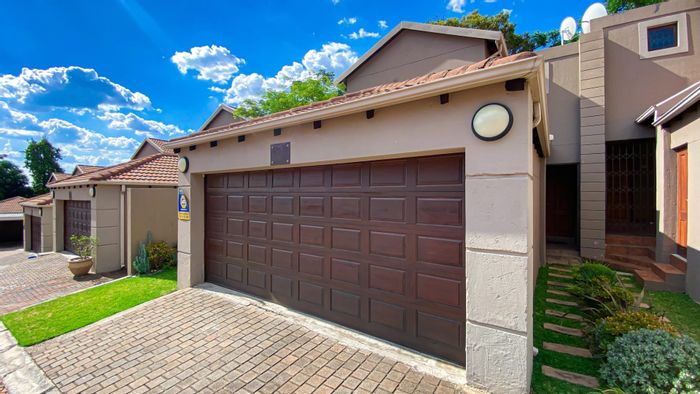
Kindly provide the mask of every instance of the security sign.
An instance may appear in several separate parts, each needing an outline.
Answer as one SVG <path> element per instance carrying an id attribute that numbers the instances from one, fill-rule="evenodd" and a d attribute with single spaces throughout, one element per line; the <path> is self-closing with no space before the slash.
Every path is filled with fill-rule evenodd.
<path id="1" fill-rule="evenodd" d="M 181 188 L 178 193 L 178 216 L 179 220 L 188 221 L 190 220 L 190 210 L 189 203 L 186 196 Z"/>

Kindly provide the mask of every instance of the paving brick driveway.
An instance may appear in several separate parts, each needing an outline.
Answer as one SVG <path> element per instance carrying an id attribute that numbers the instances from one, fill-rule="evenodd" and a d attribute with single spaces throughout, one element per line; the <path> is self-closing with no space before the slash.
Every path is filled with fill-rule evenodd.
<path id="1" fill-rule="evenodd" d="M 139 393 L 143 392 L 202 393 L 238 392 L 285 393 L 334 392 L 459 392 L 463 388 L 431 376 L 419 373 L 406 365 L 372 352 L 347 346 L 287 317 L 251 304 L 236 302 L 215 292 L 197 288 L 179 291 L 107 320 L 26 349 L 61 392 L 75 393 L 106 392 Z"/>
<path id="2" fill-rule="evenodd" d="M 28 253 L 22 252 L 6 255 L 0 258 L 0 315 L 79 290 L 112 280 L 125 275 L 124 271 L 101 275 L 88 275 L 75 279 L 67 267 L 67 257 L 57 253 L 44 255 L 34 259 L 27 259 Z"/>

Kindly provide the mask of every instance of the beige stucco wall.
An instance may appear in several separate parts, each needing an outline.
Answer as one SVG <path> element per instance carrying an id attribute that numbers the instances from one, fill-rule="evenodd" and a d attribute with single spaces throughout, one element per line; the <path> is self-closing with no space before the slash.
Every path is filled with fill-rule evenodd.
<path id="1" fill-rule="evenodd" d="M 95 263 L 93 267 L 94 272 L 99 273 L 114 271 L 120 269 L 122 265 L 121 243 L 120 206 L 121 199 L 120 186 L 114 185 L 96 185 L 96 195 L 93 199 L 89 196 L 87 187 L 77 187 L 65 189 L 55 189 L 54 206 L 54 250 L 59 251 L 64 250 L 63 240 L 64 212 L 64 200 L 70 200 L 91 201 L 91 236 L 97 237 L 98 243 L 95 253 Z"/>
<path id="2" fill-rule="evenodd" d="M 223 126 L 232 123 L 236 120 L 231 113 L 221 110 L 207 126 L 206 129 L 208 129 Z"/>
<path id="3" fill-rule="evenodd" d="M 549 132 L 553 137 L 551 144 L 552 149 L 551 154 L 547 159 L 548 164 L 563 164 L 578 163 L 580 159 L 580 135 L 579 82 L 579 48 L 578 43 L 571 43 L 566 45 L 549 48 L 538 52 L 545 60 L 548 107 Z"/>
<path id="4" fill-rule="evenodd" d="M 134 156 L 134 160 L 135 159 L 152 155 L 160 152 L 153 147 L 150 143 L 146 142 L 138 153 Z"/>
<path id="5" fill-rule="evenodd" d="M 359 161 L 465 151 L 465 203 L 466 229 L 465 240 L 467 325 L 466 330 L 466 382 L 500 393 L 520 393 L 528 391 L 532 360 L 532 325 L 535 254 L 536 237 L 535 190 L 539 188 L 536 166 L 541 165 L 532 146 L 532 105 L 529 91 L 506 92 L 503 84 L 450 94 L 450 103 L 441 106 L 437 97 L 375 110 L 375 118 L 366 119 L 364 112 L 323 121 L 322 128 L 315 130 L 308 124 L 285 128 L 282 136 L 273 138 L 272 131 L 247 136 L 245 142 L 239 143 L 234 139 L 220 140 L 217 147 L 211 148 L 206 144 L 193 151 L 183 150 L 190 162 L 190 172 L 180 176 L 180 187 L 189 198 L 192 220 L 178 222 L 178 285 L 181 289 L 204 281 L 204 173 L 269 168 L 270 143 L 291 142 L 291 166 Z M 478 140 L 470 130 L 470 121 L 476 109 L 488 102 L 499 102 L 511 107 L 514 119 L 512 131 L 501 140 L 490 142 Z"/>
<path id="6" fill-rule="evenodd" d="M 24 248 L 27 252 L 31 250 L 31 217 L 41 217 L 41 245 L 40 252 L 44 253 L 53 251 L 54 244 L 53 229 L 53 206 L 46 206 L 41 208 L 35 207 L 23 207 L 24 215 L 23 225 L 24 227 Z"/>
<path id="7" fill-rule="evenodd" d="M 700 2 L 693 0 L 675 0 L 656 6 L 645 7 L 619 16 L 612 16 L 592 24 L 592 29 L 603 28 L 605 35 L 605 97 L 606 141 L 654 137 L 653 129 L 635 124 L 634 119 L 653 103 L 657 103 L 681 90 L 700 79 L 700 58 L 697 54 L 696 46 L 700 41 Z M 689 46 L 689 51 L 684 53 L 640 60 L 638 22 L 685 11 L 687 15 Z"/>
<path id="8" fill-rule="evenodd" d="M 174 247 L 177 242 L 177 189 L 173 187 L 169 188 L 150 188 L 128 187 L 127 192 L 127 198 L 126 202 L 127 210 L 127 257 L 126 266 L 131 274 L 133 259 L 137 256 L 139 241 L 146 241 L 148 230 L 152 233 L 153 241 L 165 241 Z"/>
<path id="9" fill-rule="evenodd" d="M 455 68 L 467 64 L 475 63 L 488 57 L 486 41 L 482 39 L 464 37 L 410 30 L 403 30 L 388 43 L 377 53 L 352 73 L 346 80 L 347 91 L 354 91 L 386 83 L 405 80 L 432 72 Z"/>
<path id="10" fill-rule="evenodd" d="M 677 170 L 674 150 L 686 146 L 688 151 L 688 238 L 687 257 L 686 292 L 694 299 L 700 303 L 700 175 L 700 114 L 700 110 L 696 109 L 687 111 L 664 128 L 660 127 L 658 133 L 664 133 L 670 138 L 666 139 L 667 145 L 657 144 L 657 154 L 666 154 L 668 158 L 667 163 L 668 170 L 661 175 L 673 175 L 656 184 L 664 185 L 661 192 L 657 192 L 657 207 L 664 207 L 659 214 L 667 219 L 661 222 L 666 226 L 660 227 L 657 237 L 657 244 L 665 242 L 668 249 L 673 249 L 667 246 L 676 238 L 677 215 L 675 202 L 677 198 L 676 189 L 677 180 L 675 175 Z M 662 198 L 673 204 L 660 204 L 659 198 Z"/>

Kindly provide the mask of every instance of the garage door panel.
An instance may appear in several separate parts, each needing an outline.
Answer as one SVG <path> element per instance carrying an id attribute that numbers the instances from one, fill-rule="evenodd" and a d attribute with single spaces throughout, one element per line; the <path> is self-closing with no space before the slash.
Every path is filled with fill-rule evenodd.
<path id="1" fill-rule="evenodd" d="M 207 280 L 259 296 L 290 307 L 430 353 L 458 362 L 464 363 L 464 329 L 465 311 L 463 154 L 436 157 L 272 170 L 219 175 L 214 188 L 207 182 L 207 196 L 220 196 L 226 202 L 223 212 L 219 205 L 206 207 L 206 271 Z"/>
<path id="2" fill-rule="evenodd" d="M 208 208 L 212 212 L 225 212 L 227 208 L 226 203 L 226 197 L 223 195 L 212 194 L 207 196 L 206 203 Z"/>
<path id="3" fill-rule="evenodd" d="M 78 201 L 70 200 L 64 202 L 64 249 L 75 252 L 70 238 L 72 235 L 83 236 L 91 236 L 91 201 Z"/>

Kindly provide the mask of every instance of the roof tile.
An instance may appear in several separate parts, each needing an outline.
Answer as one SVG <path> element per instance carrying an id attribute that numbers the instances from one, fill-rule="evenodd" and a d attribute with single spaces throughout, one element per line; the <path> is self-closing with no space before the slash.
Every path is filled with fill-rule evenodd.
<path id="1" fill-rule="evenodd" d="M 4 214 L 11 213 L 22 213 L 23 211 L 22 207 L 21 207 L 20 203 L 26 200 L 26 197 L 16 196 L 0 201 L 0 213 Z"/>
<path id="2" fill-rule="evenodd" d="M 177 185 L 178 181 L 177 170 L 177 156 L 170 154 L 159 153 L 130 161 L 107 167 L 85 174 L 75 176 L 60 182 L 52 183 L 50 187 L 57 187 L 68 186 L 98 182 L 103 183 L 126 184 L 140 183 L 150 185 Z"/>

